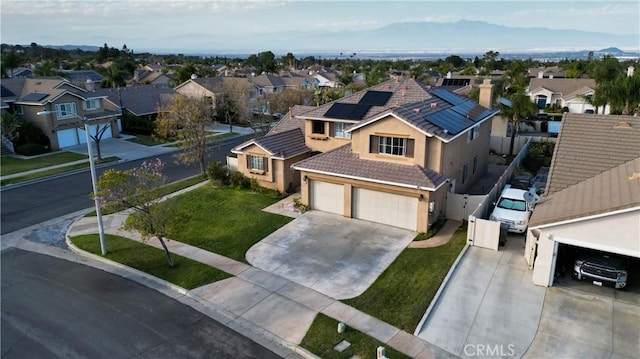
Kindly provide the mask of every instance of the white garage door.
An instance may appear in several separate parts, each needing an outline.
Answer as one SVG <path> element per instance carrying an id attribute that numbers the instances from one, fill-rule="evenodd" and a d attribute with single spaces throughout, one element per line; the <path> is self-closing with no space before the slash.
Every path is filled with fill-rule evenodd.
<path id="1" fill-rule="evenodd" d="M 77 132 L 75 128 L 72 129 L 62 130 L 57 131 L 57 136 L 59 147 L 62 148 L 72 146 L 79 144 L 78 139 Z"/>
<path id="2" fill-rule="evenodd" d="M 89 125 L 89 132 L 90 136 L 95 136 L 98 131 L 102 131 L 106 125 L 107 128 L 102 135 L 100 139 L 107 139 L 112 137 L 112 131 L 110 122 L 97 125 Z M 78 129 L 80 143 L 86 143 L 86 135 L 83 127 Z M 100 126 L 97 130 L 96 126 Z M 90 142 L 93 142 L 92 138 Z"/>
<path id="3" fill-rule="evenodd" d="M 359 188 L 355 188 L 353 195 L 353 212 L 354 218 L 362 219 L 408 229 L 416 230 L 417 226 L 417 216 L 418 200 L 417 198 L 370 190 Z"/>
<path id="4" fill-rule="evenodd" d="M 334 184 L 325 182 L 315 181 L 310 181 L 310 208 L 318 210 L 343 215 L 344 213 L 344 189 L 343 185 Z"/>

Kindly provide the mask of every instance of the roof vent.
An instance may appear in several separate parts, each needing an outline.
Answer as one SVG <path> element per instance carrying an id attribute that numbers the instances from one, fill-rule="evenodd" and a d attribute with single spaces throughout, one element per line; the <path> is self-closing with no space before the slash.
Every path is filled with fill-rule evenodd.
<path id="1" fill-rule="evenodd" d="M 448 134 L 449 131 L 446 129 L 445 129 L 442 131 L 446 134 Z"/>
<path id="2" fill-rule="evenodd" d="M 433 103 L 432 104 L 431 102 L 430 107 L 433 109 L 437 108 L 438 104 L 435 102 Z"/>
<path id="3" fill-rule="evenodd" d="M 414 108 L 413 110 L 416 114 L 420 113 L 420 108 Z"/>
<path id="4" fill-rule="evenodd" d="M 614 129 L 631 129 L 631 125 L 627 122 L 621 121 L 617 124 L 619 125 L 614 126 Z"/>

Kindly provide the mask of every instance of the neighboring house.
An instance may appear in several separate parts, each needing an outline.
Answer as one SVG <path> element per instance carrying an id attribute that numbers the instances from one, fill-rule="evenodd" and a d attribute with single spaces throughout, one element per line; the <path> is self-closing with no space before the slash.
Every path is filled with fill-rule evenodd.
<path id="1" fill-rule="evenodd" d="M 131 83 L 136 84 L 144 84 L 159 85 L 168 86 L 171 81 L 172 81 L 172 77 L 167 74 L 160 72 L 154 72 L 147 69 L 135 69 Z"/>
<path id="2" fill-rule="evenodd" d="M 173 89 L 178 93 L 190 97 L 206 97 L 215 109 L 216 97 L 219 93 L 226 82 L 239 82 L 240 85 L 248 83 L 248 79 L 239 77 L 219 77 L 203 78 L 193 78 L 188 80 Z M 257 98 L 257 89 L 255 86 L 251 86 L 246 95 L 248 98 L 250 103 L 250 107 L 252 107 Z M 243 88 L 247 86 L 237 86 L 237 88 Z"/>
<path id="3" fill-rule="evenodd" d="M 339 82 L 339 78 L 337 74 L 333 72 L 326 71 L 322 71 L 313 75 L 313 84 L 315 88 L 327 87 L 330 88 L 338 88 L 343 87 L 343 83 Z"/>
<path id="4" fill-rule="evenodd" d="M 486 172 L 489 150 L 489 135 L 492 119 L 497 110 L 484 107 L 467 98 L 442 89 L 436 89 L 411 79 L 394 79 L 319 107 L 294 107 L 267 136 L 247 142 L 231 150 L 238 155 L 239 171 L 256 180 L 262 185 L 280 190 L 296 187 L 300 182 L 303 203 L 314 209 L 401 227 L 423 232 L 445 212 L 445 198 L 447 192 L 463 193 Z M 492 85 L 482 87 L 481 101 L 489 107 Z M 287 163 L 296 161 L 295 157 L 306 158 L 288 167 Z M 291 178 L 291 183 L 279 182 L 281 178 Z"/>
<path id="5" fill-rule="evenodd" d="M 103 135 L 102 139 L 119 136 L 120 126 L 120 108 L 106 100 L 106 96 L 85 90 L 65 79 L 57 78 L 17 78 L 3 80 L 3 86 L 8 90 L 7 95 L 14 94 L 13 98 L 10 102 L 3 97 L 2 102 L 7 105 L 24 119 L 35 124 L 43 130 L 50 140 L 51 150 L 58 150 L 62 148 L 77 145 L 85 142 L 83 119 L 89 120 L 93 124 L 89 127 L 92 134 L 104 123 L 110 123 L 109 127 Z M 38 115 L 39 112 L 50 112 L 50 114 Z"/>
<path id="6" fill-rule="evenodd" d="M 533 272 L 533 283 L 544 286 L 553 286 L 555 273 L 562 271 L 561 264 L 567 262 L 562 256 L 570 249 L 590 249 L 640 259 L 640 118 L 629 116 L 565 114 L 552 161 L 545 194 L 536 206 L 529 223 L 529 229 L 526 239 L 525 258 Z"/>
<path id="7" fill-rule="evenodd" d="M 95 88 L 99 88 L 103 78 L 100 74 L 95 71 L 91 70 L 75 70 L 71 71 L 66 71 L 62 73 L 63 77 L 67 78 L 70 82 L 74 84 L 84 88 L 89 91 L 95 90 Z"/>
<path id="8" fill-rule="evenodd" d="M 118 107 L 123 111 L 135 116 L 151 121 L 155 120 L 162 106 L 168 102 L 176 93 L 173 89 L 167 86 L 157 85 L 136 85 L 124 87 L 96 89 L 95 94 L 100 96 L 104 96 L 105 100 Z"/>
<path id="9" fill-rule="evenodd" d="M 582 79 L 564 78 L 560 79 L 554 78 L 532 78 L 530 82 L 527 92 L 533 102 L 537 104 L 538 108 L 543 109 L 550 105 L 560 109 L 566 107 L 570 113 L 593 113 L 597 112 L 594 106 L 589 104 L 587 98 L 593 96 L 596 88 L 595 80 L 591 79 Z M 609 114 L 609 106 L 606 106 L 604 114 Z"/>
<path id="10" fill-rule="evenodd" d="M 32 69 L 23 67 L 18 67 L 20 68 L 12 68 L 7 70 L 7 76 L 10 78 L 31 77 L 33 76 L 33 72 Z"/>
<path id="11" fill-rule="evenodd" d="M 547 78 L 551 79 L 556 78 L 564 78 L 565 76 L 564 71 L 560 67 L 556 66 L 550 67 L 539 67 L 529 68 L 528 73 L 529 78 Z"/>
<path id="12" fill-rule="evenodd" d="M 254 84 L 257 90 L 258 97 L 263 97 L 269 94 L 276 94 L 283 91 L 285 89 L 286 85 L 285 81 L 280 77 L 275 75 L 269 74 L 262 74 L 257 76 L 248 78 L 248 80 Z"/>

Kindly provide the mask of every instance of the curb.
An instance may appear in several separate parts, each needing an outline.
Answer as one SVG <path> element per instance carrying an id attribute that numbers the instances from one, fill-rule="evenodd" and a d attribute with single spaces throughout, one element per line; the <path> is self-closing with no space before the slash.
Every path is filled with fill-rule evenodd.
<path id="1" fill-rule="evenodd" d="M 413 335 L 417 336 L 426 322 L 432 311 L 439 300 L 439 298 L 444 290 L 453 274 L 457 269 L 459 263 L 467 251 L 470 246 L 467 242 L 465 246 L 454 262 L 437 291 L 432 300 L 425 313 L 414 331 Z"/>
<path id="2" fill-rule="evenodd" d="M 76 219 L 68 228 L 65 234 L 65 241 L 70 251 L 76 254 L 99 262 L 111 267 L 119 269 L 121 273 L 108 270 L 109 273 L 128 279 L 155 290 L 186 305 L 244 336 L 258 344 L 285 358 L 291 358 L 302 357 L 308 359 L 322 359 L 301 347 L 285 340 L 252 323 L 237 316 L 215 307 L 210 303 L 184 288 L 136 269 L 83 250 L 74 245 L 69 235 L 73 225 L 81 216 Z"/>

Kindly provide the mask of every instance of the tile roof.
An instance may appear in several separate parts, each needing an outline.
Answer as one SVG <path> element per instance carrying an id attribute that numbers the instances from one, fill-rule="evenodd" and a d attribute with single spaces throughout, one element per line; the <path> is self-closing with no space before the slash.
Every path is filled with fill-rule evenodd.
<path id="1" fill-rule="evenodd" d="M 279 76 L 275 76 L 271 74 L 262 74 L 248 79 L 259 87 L 263 88 L 266 87 L 285 87 L 285 82 Z"/>
<path id="2" fill-rule="evenodd" d="M 561 94 L 566 97 L 584 88 L 595 89 L 596 85 L 595 80 L 591 79 L 573 78 L 531 78 L 529 85 L 529 92 L 532 92 L 540 88 L 545 88 L 555 93 Z"/>
<path id="3" fill-rule="evenodd" d="M 531 226 L 536 226 L 610 212 L 640 206 L 640 157 L 622 164 L 555 193 L 541 201 L 536 207 L 529 224 Z"/>
<path id="4" fill-rule="evenodd" d="M 414 165 L 393 163 L 381 161 L 361 159 L 357 154 L 351 152 L 351 144 L 347 144 L 336 149 L 317 155 L 294 164 L 292 168 L 302 171 L 325 173 L 339 177 L 359 179 L 377 183 L 381 183 L 412 188 L 420 188 L 428 190 L 434 190 L 444 183 L 447 177 L 437 172 Z"/>
<path id="5" fill-rule="evenodd" d="M 108 100 L 117 106 L 121 104 L 124 109 L 137 116 L 138 116 L 158 113 L 158 107 L 177 93 L 170 87 L 161 85 L 135 85 L 126 87 L 114 88 L 108 88 L 96 89 L 95 94 L 99 96 L 107 96 Z"/>
<path id="6" fill-rule="evenodd" d="M 3 84 L 10 86 L 16 85 L 16 91 L 12 90 L 17 96 L 16 102 L 21 104 L 34 105 L 41 105 L 54 100 L 65 93 L 72 93 L 82 98 L 86 98 L 87 91 L 71 83 L 68 80 L 56 77 L 42 78 L 31 78 L 15 79 L 23 81 L 12 84 L 9 81 L 3 80 Z M 40 94 L 44 96 L 36 96 L 33 94 Z M 18 87 L 21 82 L 22 86 Z"/>
<path id="7" fill-rule="evenodd" d="M 100 74 L 95 71 L 91 70 L 79 70 L 77 71 L 69 71 L 64 73 L 64 76 L 72 82 L 77 84 L 84 83 L 90 80 L 95 83 L 96 82 L 100 82 L 104 79 Z"/>
<path id="8" fill-rule="evenodd" d="M 325 113 L 336 103 L 357 104 L 368 91 L 387 91 L 393 93 L 384 106 L 371 106 L 362 118 L 364 120 L 374 117 L 387 110 L 407 103 L 418 102 L 430 99 L 434 97 L 429 93 L 431 86 L 419 82 L 413 79 L 393 79 L 355 93 L 350 96 L 342 98 L 318 107 L 315 110 L 304 113 L 301 117 L 311 119 L 321 119 L 332 120 L 329 118 L 325 117 Z M 359 121 L 353 121 L 354 123 Z"/>
<path id="9" fill-rule="evenodd" d="M 560 131 L 555 148 L 546 190 L 546 194 L 551 195 L 562 190 L 636 158 L 640 157 L 640 117 L 566 113 L 562 119 Z"/>
<path id="10" fill-rule="evenodd" d="M 311 149 L 306 146 L 303 132 L 298 128 L 294 128 L 287 131 L 277 133 L 250 140 L 242 144 L 235 147 L 232 151 L 239 152 L 246 147 L 254 144 L 259 146 L 262 148 L 275 158 L 284 159 L 299 155 L 304 153 L 311 152 Z"/>
<path id="11" fill-rule="evenodd" d="M 317 107 L 313 106 L 295 105 L 283 118 L 268 132 L 267 136 L 273 134 L 290 130 L 296 128 L 301 129 L 304 135 L 304 119 L 297 117 L 299 115 L 314 109 Z"/>

